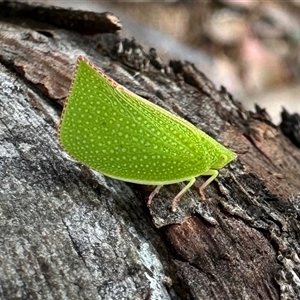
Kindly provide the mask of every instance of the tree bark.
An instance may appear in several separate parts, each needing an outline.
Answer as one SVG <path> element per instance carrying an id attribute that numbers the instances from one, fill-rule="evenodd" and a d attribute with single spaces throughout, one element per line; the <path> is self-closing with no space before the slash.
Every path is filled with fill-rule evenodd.
<path id="1" fill-rule="evenodd" d="M 266 111 L 258 109 L 256 113 L 247 112 L 223 87 L 220 91 L 198 70 L 188 62 L 171 61 L 167 65 L 156 54 L 154 48 L 147 52 L 135 41 L 121 39 L 118 34 L 121 24 L 112 14 L 92 14 L 86 27 L 68 27 L 68 23 L 50 23 L 64 15 L 73 24 L 84 18 L 85 13 L 6 2 L 0 2 L 0 231 L 0 299 L 229 299 L 300 299 L 299 256 L 300 151 L 270 122 Z M 152 188 L 127 183 L 105 177 L 72 160 L 60 147 L 56 131 L 63 103 L 67 95 L 78 54 L 86 56 L 118 82 L 134 92 L 183 117 L 236 152 L 239 157 L 221 171 L 219 177 L 206 189 L 207 201 L 202 203 L 196 189 L 188 191 L 180 203 L 176 213 L 170 213 L 170 202 L 183 185 L 166 185 L 153 201 L 151 207 L 147 208 L 147 198 Z M 35 11 L 21 19 L 22 12 Z M 197 187 L 205 180 L 199 177 Z M 96 24 L 102 24 L 98 31 Z"/>

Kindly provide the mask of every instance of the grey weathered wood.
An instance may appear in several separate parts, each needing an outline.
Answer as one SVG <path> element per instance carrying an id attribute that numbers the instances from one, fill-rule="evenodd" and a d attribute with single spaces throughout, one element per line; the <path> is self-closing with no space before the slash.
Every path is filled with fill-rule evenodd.
<path id="1" fill-rule="evenodd" d="M 0 285 L 0 299 L 280 299 L 295 299 L 299 296 L 299 224 L 300 152 L 287 141 L 265 116 L 244 111 L 224 90 L 219 91 L 197 70 L 189 63 L 172 62 L 168 67 L 157 58 L 144 52 L 137 42 L 123 41 L 116 34 L 101 34 L 94 36 L 84 36 L 78 33 L 60 29 L 40 21 L 22 20 L 11 14 L 9 18 L 0 20 Z M 208 201 L 200 204 L 197 190 L 188 191 L 175 214 L 170 213 L 169 206 L 180 185 L 165 186 L 154 200 L 149 210 L 146 205 L 149 188 L 117 181 L 95 173 L 70 159 L 59 146 L 56 133 L 61 107 L 70 85 L 76 59 L 79 54 L 86 55 L 109 75 L 131 90 L 184 117 L 237 152 L 239 158 L 223 170 L 217 180 L 207 190 Z"/>

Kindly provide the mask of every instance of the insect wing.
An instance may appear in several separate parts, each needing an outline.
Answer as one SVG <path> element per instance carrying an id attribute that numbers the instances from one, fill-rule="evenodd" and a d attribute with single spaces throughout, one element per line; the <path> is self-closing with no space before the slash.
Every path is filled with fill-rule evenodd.
<path id="1" fill-rule="evenodd" d="M 73 84 L 63 114 L 60 130 L 60 139 L 63 146 L 69 154 L 79 161 L 106 175 L 127 181 L 151 184 L 160 184 L 176 182 L 195 177 L 208 170 L 212 162 L 212 157 L 205 147 L 204 139 L 196 128 L 187 125 L 188 123 L 146 100 L 130 92 L 84 60 L 79 60 Z"/>

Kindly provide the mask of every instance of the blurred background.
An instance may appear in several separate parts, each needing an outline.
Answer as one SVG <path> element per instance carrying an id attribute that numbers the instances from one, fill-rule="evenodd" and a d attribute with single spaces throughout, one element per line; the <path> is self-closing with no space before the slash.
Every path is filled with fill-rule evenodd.
<path id="1" fill-rule="evenodd" d="M 121 37 L 134 38 L 142 44 L 146 52 L 152 47 L 156 48 L 158 54 L 167 65 L 169 59 L 187 60 L 193 62 L 218 88 L 222 85 L 249 110 L 253 110 L 255 103 L 267 110 L 275 124 L 280 123 L 280 113 L 284 106 L 289 113 L 300 112 L 300 1 L 296 0 L 284 1 L 215 0 L 199 1 L 166 1 L 154 2 L 133 1 L 132 2 L 87 0 L 82 1 L 54 0 L 46 1 L 30 1 L 44 4 L 100 12 L 108 11 L 120 18 L 124 28 L 120 33 Z"/>

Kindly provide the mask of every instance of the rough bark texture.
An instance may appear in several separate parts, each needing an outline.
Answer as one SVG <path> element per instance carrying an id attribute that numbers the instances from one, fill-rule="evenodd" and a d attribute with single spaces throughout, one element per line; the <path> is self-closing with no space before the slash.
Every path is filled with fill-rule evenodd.
<path id="1" fill-rule="evenodd" d="M 99 35 L 90 36 L 57 27 L 48 23 L 61 11 L 42 7 L 43 14 L 38 14 L 39 8 L 34 7 L 36 14 L 26 16 L 32 19 L 20 19 L 20 12 L 29 6 L 1 2 L 0 7 L 0 248 L 0 299 L 227 299 L 300 299 L 299 218 L 300 152 L 269 120 L 266 112 L 258 109 L 256 114 L 246 112 L 223 88 L 219 91 L 204 75 L 187 62 L 171 62 L 167 65 L 160 60 L 153 49 L 147 54 L 136 41 L 121 40 L 109 24 L 106 31 L 102 25 Z M 148 210 L 146 203 L 150 188 L 114 180 L 95 173 L 70 159 L 59 146 L 56 131 L 62 104 L 69 88 L 76 59 L 79 54 L 86 56 L 122 85 L 185 118 L 238 153 L 238 159 L 222 170 L 218 178 L 207 190 L 208 201 L 200 204 L 197 190 L 191 190 L 183 198 L 176 213 L 169 212 L 171 200 L 182 185 L 165 186 Z M 82 19 L 82 13 L 77 13 L 74 18 Z M 199 177 L 198 186 L 204 181 Z"/>

